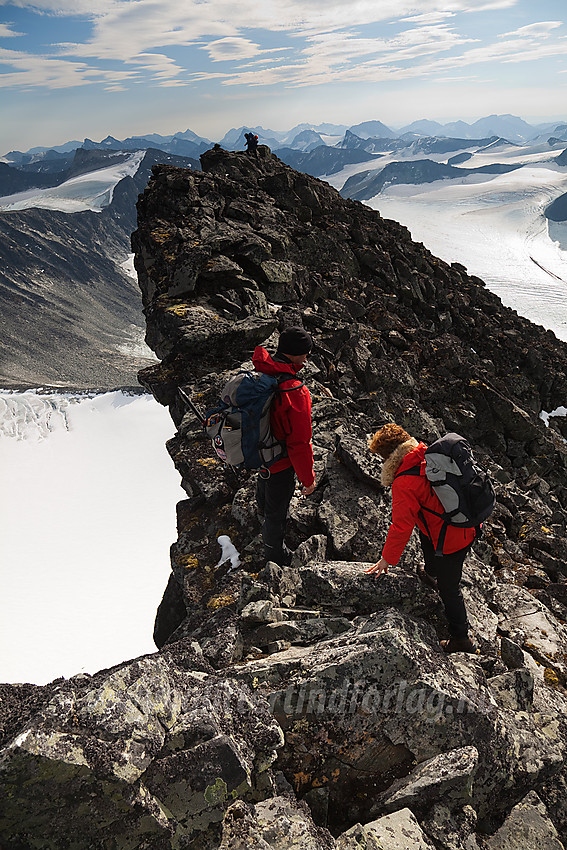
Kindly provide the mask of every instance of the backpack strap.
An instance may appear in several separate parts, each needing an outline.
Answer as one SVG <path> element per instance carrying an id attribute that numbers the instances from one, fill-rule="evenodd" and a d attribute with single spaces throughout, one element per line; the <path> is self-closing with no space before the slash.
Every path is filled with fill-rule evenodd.
<path id="1" fill-rule="evenodd" d="M 306 385 L 304 382 L 294 376 L 287 373 L 280 373 L 277 377 L 278 385 L 276 389 L 276 397 L 280 405 L 281 403 L 281 397 L 280 393 L 288 393 L 301 388 Z M 299 383 L 292 387 L 286 388 L 281 387 L 281 384 L 289 380 L 294 380 L 294 379 L 299 381 Z"/>
<path id="2" fill-rule="evenodd" d="M 294 375 L 290 375 L 287 373 L 279 373 L 277 377 L 278 387 L 277 386 L 278 391 L 283 392 L 290 392 L 294 390 L 299 389 L 306 384 Z M 296 385 L 289 388 L 282 388 L 281 384 L 289 380 L 296 380 L 300 382 Z"/>
<path id="3" fill-rule="evenodd" d="M 447 516 L 445 513 L 440 513 L 421 505 L 418 516 L 422 521 L 426 529 L 427 536 L 434 547 L 433 541 L 424 512 L 425 511 L 438 517 L 443 520 L 443 525 L 440 532 L 435 550 L 435 556 L 440 557 L 443 553 L 443 548 L 448 527 Z M 408 475 L 415 476 L 420 476 L 421 472 L 421 463 L 408 468 L 394 476 L 394 480 L 399 477 Z"/>
<path id="4" fill-rule="evenodd" d="M 421 469 L 421 463 L 413 466 L 403 471 L 398 473 L 394 476 L 394 480 L 399 477 L 410 475 L 415 476 L 419 476 Z"/>

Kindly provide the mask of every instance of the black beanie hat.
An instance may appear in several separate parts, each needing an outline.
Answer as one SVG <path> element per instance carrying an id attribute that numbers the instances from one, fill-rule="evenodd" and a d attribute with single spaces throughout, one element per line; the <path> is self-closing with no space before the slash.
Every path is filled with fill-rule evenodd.
<path id="1" fill-rule="evenodd" d="M 296 355 L 308 354 L 311 350 L 313 346 L 313 341 L 309 333 L 299 326 L 286 328 L 280 335 L 278 345 L 278 351 L 283 354 Z"/>

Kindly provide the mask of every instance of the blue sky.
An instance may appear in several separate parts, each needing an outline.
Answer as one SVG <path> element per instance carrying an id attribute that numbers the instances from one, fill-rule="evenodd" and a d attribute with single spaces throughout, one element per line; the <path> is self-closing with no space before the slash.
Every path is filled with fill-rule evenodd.
<path id="1" fill-rule="evenodd" d="M 375 118 L 394 128 L 420 118 L 472 121 L 493 113 L 512 113 L 533 122 L 567 118 L 567 8 L 564 0 L 383 0 L 239 0 L 48 0 L 0 2 L 0 153 L 88 137 L 98 141 L 108 134 L 119 138 L 150 132 L 167 134 L 188 128 L 215 141 L 230 128 L 246 124 L 286 130 L 301 122 L 352 124 Z"/>

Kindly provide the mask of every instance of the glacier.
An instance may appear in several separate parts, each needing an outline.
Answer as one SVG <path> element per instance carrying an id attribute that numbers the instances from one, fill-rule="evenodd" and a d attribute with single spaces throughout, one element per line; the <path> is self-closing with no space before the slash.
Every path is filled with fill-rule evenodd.
<path id="1" fill-rule="evenodd" d="M 521 165 L 518 169 L 505 174 L 475 174 L 418 185 L 400 184 L 389 186 L 365 203 L 386 218 L 396 220 L 408 228 L 414 240 L 423 243 L 433 254 L 450 263 L 457 262 L 466 267 L 468 272 L 481 278 L 503 303 L 531 321 L 553 331 L 559 339 L 567 342 L 567 222 L 551 222 L 544 217 L 544 210 L 553 200 L 567 191 L 567 169 L 554 162 L 558 152 L 545 144 L 519 147 L 509 144 L 489 147 L 474 154 L 464 167 L 471 168 L 498 163 Z M 331 185 L 341 189 L 347 178 L 368 168 L 367 163 L 348 166 L 339 173 L 326 178 Z M 380 169 L 391 161 L 403 159 L 398 153 L 380 158 Z M 447 157 L 437 155 L 429 158 L 445 162 Z"/>
<path id="2" fill-rule="evenodd" d="M 57 186 L 43 189 L 30 189 L 16 194 L 0 197 L 0 210 L 5 212 L 26 210 L 33 208 L 47 209 L 67 213 L 75 213 L 89 210 L 99 212 L 111 203 L 115 186 L 125 177 L 135 175 L 146 153 L 145 149 L 134 153 L 125 161 L 118 163 L 71 178 Z"/>

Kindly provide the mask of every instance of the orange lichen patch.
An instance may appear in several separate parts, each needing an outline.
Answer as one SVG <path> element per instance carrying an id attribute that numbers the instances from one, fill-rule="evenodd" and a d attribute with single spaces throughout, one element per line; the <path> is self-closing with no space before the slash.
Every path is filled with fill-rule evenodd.
<path id="1" fill-rule="evenodd" d="M 219 462 L 219 460 L 215 458 L 197 458 L 197 463 L 206 468 L 213 468 L 217 466 Z"/>
<path id="2" fill-rule="evenodd" d="M 199 565 L 198 558 L 193 554 L 188 554 L 184 555 L 176 555 L 175 558 L 176 564 L 183 567 L 185 569 L 196 569 Z"/>
<path id="3" fill-rule="evenodd" d="M 336 782 L 340 775 L 340 769 L 336 768 L 331 772 L 330 776 L 324 775 L 320 777 L 315 777 L 312 782 L 312 787 L 314 788 L 321 787 L 331 782 Z"/>
<path id="4" fill-rule="evenodd" d="M 523 648 L 531 654 L 535 654 L 539 655 L 540 651 L 538 647 L 534 644 L 529 641 L 527 641 L 523 644 Z"/>
<path id="5" fill-rule="evenodd" d="M 310 784 L 311 780 L 311 774 L 307 773 L 300 771 L 294 775 L 294 785 L 297 792 L 304 786 Z"/>
<path id="6" fill-rule="evenodd" d="M 225 607 L 231 604 L 235 601 L 235 595 L 232 593 L 225 593 L 211 598 L 207 603 L 207 609 L 214 611 L 220 608 Z"/>
<path id="7" fill-rule="evenodd" d="M 560 683 L 559 678 L 556 672 L 550 667 L 546 667 L 544 671 L 544 680 L 546 684 L 552 687 L 558 687 Z"/>
<path id="8" fill-rule="evenodd" d="M 163 244 L 168 240 L 175 236 L 175 231 L 169 230 L 166 228 L 155 228 L 151 233 L 151 237 L 153 241 L 157 244 Z"/>
<path id="9" fill-rule="evenodd" d="M 174 314 L 179 317 L 184 318 L 190 310 L 189 306 L 185 304 L 173 304 L 165 308 L 165 312 Z"/>

